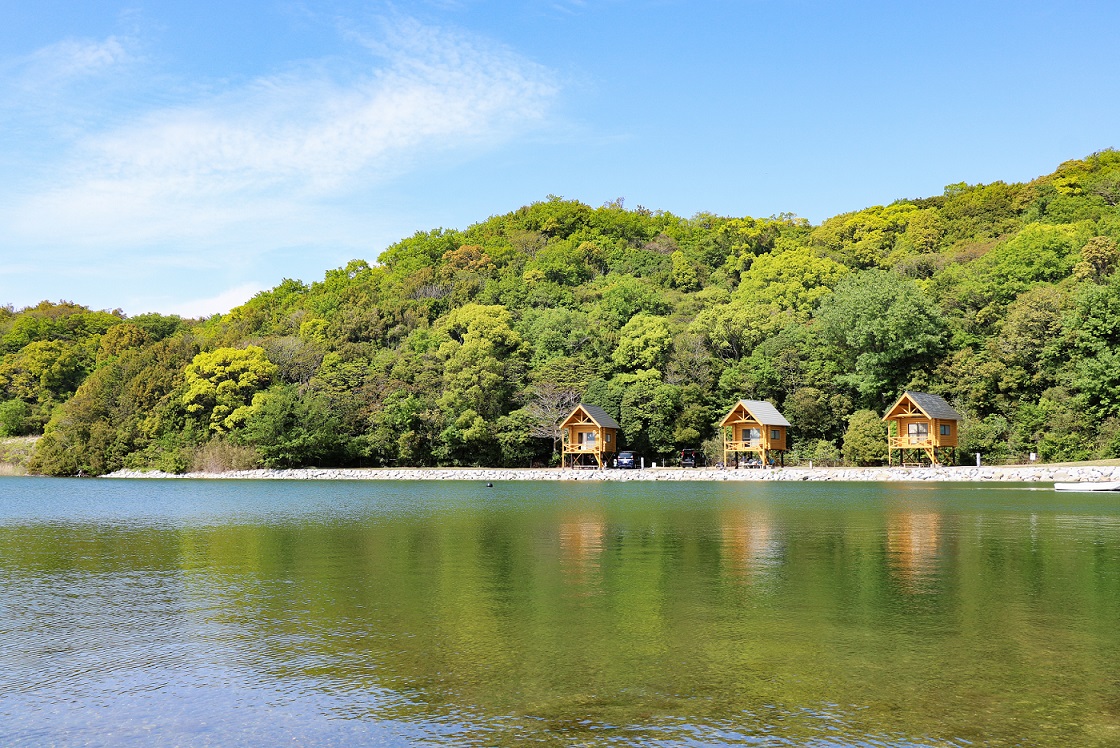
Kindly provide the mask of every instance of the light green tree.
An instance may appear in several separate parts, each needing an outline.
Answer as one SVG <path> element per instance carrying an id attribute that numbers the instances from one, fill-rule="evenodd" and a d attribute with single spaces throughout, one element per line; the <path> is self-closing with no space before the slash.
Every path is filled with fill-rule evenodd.
<path id="1" fill-rule="evenodd" d="M 1115 240 L 1102 236 L 1097 236 L 1090 239 L 1081 249 L 1081 261 L 1074 266 L 1074 273 L 1078 278 L 1091 280 L 1099 283 L 1114 271 L 1120 262 L 1120 251 Z"/>
<path id="2" fill-rule="evenodd" d="M 643 314 L 636 314 L 621 330 L 619 344 L 611 357 L 616 365 L 625 370 L 654 369 L 661 369 L 664 365 L 672 344 L 672 336 L 664 318 Z"/>
<path id="3" fill-rule="evenodd" d="M 263 349 L 257 345 L 243 348 L 219 348 L 211 352 L 199 353 L 185 369 L 185 391 L 181 399 L 188 412 L 204 420 L 212 432 L 224 433 L 240 425 L 251 412 L 253 395 L 266 388 L 277 374 L 277 367 L 269 361 Z"/>
<path id="4" fill-rule="evenodd" d="M 711 352 L 722 358 L 737 361 L 748 354 L 769 334 L 782 327 L 786 319 L 776 304 L 758 303 L 737 296 L 730 301 L 713 305 L 701 311 L 689 326 L 689 332 L 701 337 Z"/>
<path id="5" fill-rule="evenodd" d="M 695 264 L 680 250 L 676 250 L 671 255 L 672 270 L 671 275 L 671 283 L 673 287 L 688 292 L 695 291 L 700 288 L 700 278 Z"/>
<path id="6" fill-rule="evenodd" d="M 749 270 L 742 274 L 740 285 L 733 297 L 739 300 L 764 306 L 775 305 L 778 309 L 792 311 L 797 318 L 804 320 L 822 299 L 830 294 L 837 284 L 849 271 L 845 266 L 826 257 L 817 256 L 810 247 L 800 247 L 783 252 L 760 255 L 752 264 Z"/>
<path id="7" fill-rule="evenodd" d="M 40 340 L 29 343 L 16 353 L 5 356 L 0 364 L 0 392 L 6 391 L 13 397 L 31 402 L 48 403 L 64 400 L 74 393 L 92 368 L 91 348 L 96 339 L 82 342 L 70 342 L 62 340 Z"/>
<path id="8" fill-rule="evenodd" d="M 876 206 L 856 212 L 836 216 L 825 221 L 812 232 L 812 243 L 825 250 L 848 266 L 859 268 L 890 267 L 890 258 L 894 250 L 897 237 L 906 230 L 910 217 L 919 209 L 911 203 L 898 203 L 886 207 Z"/>

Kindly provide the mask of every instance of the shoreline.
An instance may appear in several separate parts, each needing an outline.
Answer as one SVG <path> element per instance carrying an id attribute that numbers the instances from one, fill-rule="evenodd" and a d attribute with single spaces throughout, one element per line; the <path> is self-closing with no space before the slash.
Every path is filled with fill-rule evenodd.
<path id="1" fill-rule="evenodd" d="M 759 469 L 679 468 L 668 467 L 627 470 L 579 470 L 555 468 L 309 468 L 241 470 L 218 473 L 195 473 L 173 474 L 156 471 L 121 470 L 99 477 L 117 479 L 297 480 L 348 480 L 393 481 L 449 480 L 472 481 L 601 481 L 756 482 L 765 481 L 902 482 L 1094 482 L 1120 480 L 1120 466 L 1039 466 L 948 467 L 790 468 Z"/>

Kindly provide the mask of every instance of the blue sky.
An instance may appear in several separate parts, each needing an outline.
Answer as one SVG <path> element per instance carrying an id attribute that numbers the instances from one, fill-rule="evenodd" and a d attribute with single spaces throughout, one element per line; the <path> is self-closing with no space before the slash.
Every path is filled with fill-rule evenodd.
<path id="1" fill-rule="evenodd" d="M 466 225 L 555 194 L 597 205 L 613 199 L 688 216 L 700 211 L 760 217 L 788 211 L 818 222 L 832 215 L 901 198 L 939 194 L 947 183 L 1030 180 L 1067 160 L 1120 144 L 1120 59 L 1114 52 L 1120 5 L 1114 2 L 818 2 L 811 0 L 716 2 L 573 0 L 378 2 L 268 0 L 116 3 L 112 0 L 6 2 L 0 32 L 0 305 L 66 299 L 99 308 L 201 315 L 224 311 L 287 277 L 310 281 L 356 257 L 373 260 L 385 246 L 418 230 Z"/>

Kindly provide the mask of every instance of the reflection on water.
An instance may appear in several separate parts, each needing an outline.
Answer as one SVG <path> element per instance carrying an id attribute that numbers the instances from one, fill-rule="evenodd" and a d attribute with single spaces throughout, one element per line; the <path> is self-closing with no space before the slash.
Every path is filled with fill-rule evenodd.
<path id="1" fill-rule="evenodd" d="M 747 582 L 763 582 L 779 568 L 781 561 L 781 543 L 775 524 L 768 514 L 759 511 L 727 510 L 721 513 L 721 529 L 722 545 L 728 573 Z"/>
<path id="2" fill-rule="evenodd" d="M 1064 497 L 1021 489 L 933 486 L 499 485 L 487 492 L 472 484 L 370 484 L 166 483 L 7 480 L 0 488 L 0 744 L 189 745 L 520 744 L 695 745 L 1114 745 L 1120 743 L 1120 686 L 1113 664 L 1120 653 L 1120 511 L 1097 496 Z"/>
<path id="3" fill-rule="evenodd" d="M 587 594 L 596 591 L 588 588 L 596 583 L 595 573 L 599 571 L 600 559 L 603 551 L 606 528 L 603 516 L 595 514 L 583 514 L 563 519 L 558 526 L 562 567 L 567 573 L 569 579 L 574 585 L 586 589 Z"/>
<path id="4" fill-rule="evenodd" d="M 940 525 L 941 520 L 938 514 L 931 512 L 895 512 L 888 517 L 887 532 L 887 545 L 891 569 L 903 587 L 910 592 L 931 591 L 938 572 Z"/>

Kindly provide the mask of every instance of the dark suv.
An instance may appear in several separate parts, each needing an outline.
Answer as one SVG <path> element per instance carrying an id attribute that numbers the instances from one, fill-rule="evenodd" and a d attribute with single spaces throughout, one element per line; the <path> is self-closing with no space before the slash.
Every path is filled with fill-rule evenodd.
<path id="1" fill-rule="evenodd" d="M 639 466 L 637 457 L 633 451 L 620 451 L 616 459 L 616 467 L 619 468 L 633 469 Z"/>
<path id="2" fill-rule="evenodd" d="M 680 454 L 680 465 L 682 468 L 687 467 L 701 467 L 703 464 L 703 453 L 695 449 L 683 449 Z"/>

